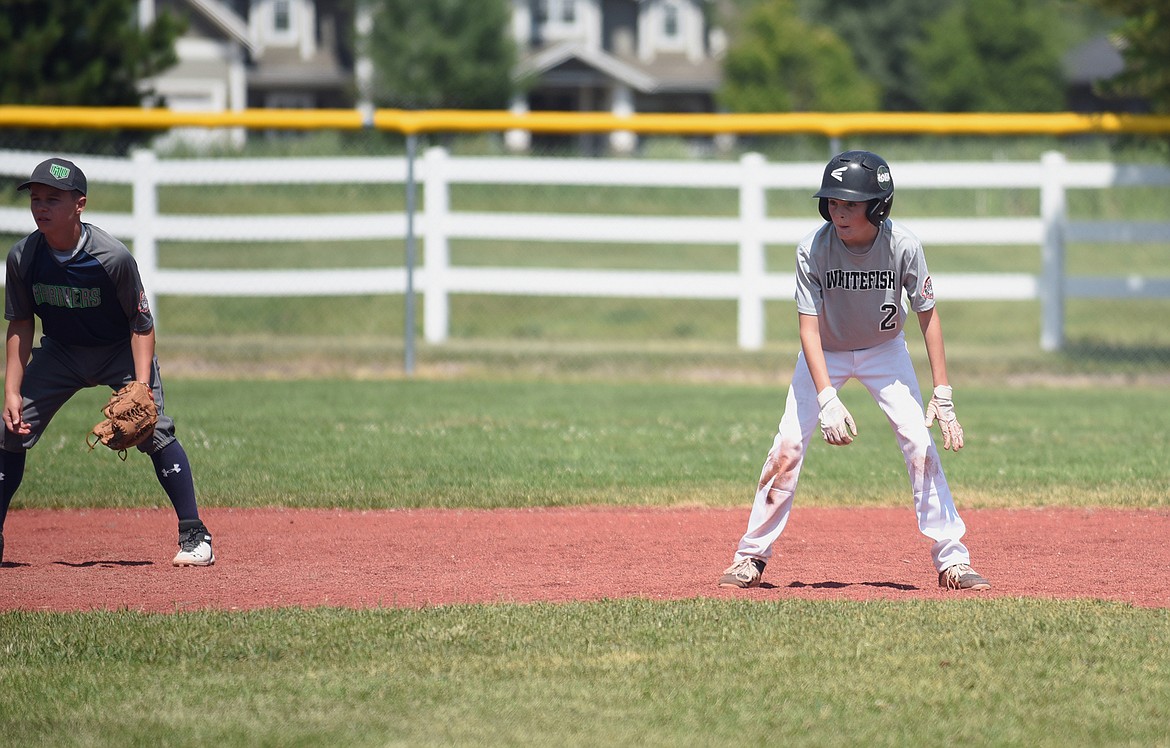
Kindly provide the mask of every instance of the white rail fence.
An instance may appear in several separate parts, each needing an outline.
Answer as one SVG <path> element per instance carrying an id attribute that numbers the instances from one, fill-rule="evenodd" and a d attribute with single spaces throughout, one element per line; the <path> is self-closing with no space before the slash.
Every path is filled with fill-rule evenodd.
<path id="1" fill-rule="evenodd" d="M 769 218 L 766 211 L 767 189 L 817 189 L 823 167 L 820 163 L 768 163 L 760 154 L 747 154 L 737 162 L 723 162 L 509 158 L 452 158 L 442 148 L 431 148 L 412 166 L 405 157 L 280 159 L 158 159 L 152 151 L 136 151 L 130 159 L 74 156 L 92 182 L 133 185 L 132 214 L 87 210 L 86 217 L 131 244 L 151 295 L 242 296 L 320 296 L 402 294 L 415 288 L 424 295 L 424 338 L 438 344 L 448 339 L 450 296 L 463 294 L 735 300 L 738 308 L 737 343 L 743 349 L 758 349 L 765 343 L 764 302 L 794 297 L 792 268 L 767 269 L 766 245 L 794 245 L 814 225 L 813 218 Z M 1065 196 L 1069 189 L 1131 186 L 1170 187 L 1170 167 L 1068 162 L 1060 152 L 1048 152 L 1037 162 L 983 162 L 899 163 L 896 172 L 898 189 L 1019 188 L 1040 190 L 1040 215 L 1024 218 L 966 217 L 904 218 L 926 245 L 1040 245 L 1041 273 L 957 273 L 933 275 L 938 295 L 957 300 L 1041 300 L 1041 348 L 1055 351 L 1063 345 L 1065 298 L 1170 298 L 1170 277 L 1067 276 L 1064 267 L 1065 242 L 1133 243 L 1170 241 L 1170 222 L 1069 221 Z M 460 183 L 502 185 L 572 185 L 735 189 L 739 195 L 739 213 L 735 217 L 571 215 L 464 212 L 451 210 L 450 187 Z M 159 213 L 158 190 L 163 185 L 406 184 L 416 178 L 424 191 L 423 210 L 410 222 L 405 212 L 322 215 L 184 215 Z M 460 239 L 565 242 L 724 244 L 738 246 L 738 268 L 720 272 L 461 267 L 451 264 L 449 242 Z M 157 248 L 160 241 L 403 240 L 411 233 L 426 243 L 423 266 L 349 269 L 229 270 L 188 270 L 159 267 Z M 0 151 L 0 175 L 24 178 L 46 154 Z M 33 229 L 27 208 L 0 208 L 0 232 L 23 233 Z"/>

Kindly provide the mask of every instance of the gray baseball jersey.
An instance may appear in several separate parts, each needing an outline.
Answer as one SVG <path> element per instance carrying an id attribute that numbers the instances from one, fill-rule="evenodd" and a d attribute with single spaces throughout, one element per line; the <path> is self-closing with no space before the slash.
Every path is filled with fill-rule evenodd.
<path id="1" fill-rule="evenodd" d="M 827 351 L 843 351 L 867 349 L 898 337 L 902 330 L 907 313 L 903 303 L 903 291 L 915 312 L 927 311 L 936 304 L 921 242 L 912 232 L 888 218 L 881 225 L 874 243 L 866 252 L 859 254 L 845 247 L 831 223 L 826 223 L 802 239 L 796 251 L 796 304 L 799 313 L 819 316 L 822 347 Z"/>
<path id="2" fill-rule="evenodd" d="M 135 260 L 124 244 L 98 227 L 84 223 L 80 248 L 66 259 L 58 259 L 49 248 L 41 231 L 33 232 L 12 247 L 7 259 L 5 319 L 22 320 L 40 316 L 44 335 L 60 343 L 81 346 L 98 346 L 129 342 L 132 330 L 146 334 L 154 325 Z"/>

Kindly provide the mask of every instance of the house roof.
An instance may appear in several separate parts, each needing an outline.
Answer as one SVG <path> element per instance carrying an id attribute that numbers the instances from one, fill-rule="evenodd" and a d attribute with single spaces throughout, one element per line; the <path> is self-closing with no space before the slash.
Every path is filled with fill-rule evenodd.
<path id="1" fill-rule="evenodd" d="M 657 92 L 710 92 L 718 88 L 722 80 L 721 62 L 717 59 L 707 58 L 697 63 L 688 60 L 684 54 L 680 53 L 663 54 L 659 53 L 653 62 L 641 64 L 641 69 L 657 81 Z"/>
<path id="2" fill-rule="evenodd" d="M 522 60 L 517 68 L 517 77 L 525 77 L 531 75 L 546 77 L 554 70 L 567 64 L 569 68 L 580 67 L 571 63 L 579 63 L 610 78 L 617 80 L 640 92 L 646 93 L 651 92 L 656 88 L 656 82 L 653 77 L 633 66 L 601 50 L 590 49 L 584 45 L 574 41 L 567 41 L 549 46 Z"/>
<path id="3" fill-rule="evenodd" d="M 255 66 L 250 72 L 248 78 L 249 86 L 273 88 L 330 89 L 344 86 L 351 78 L 330 53 L 321 50 L 311 59 L 302 59 L 296 49 L 271 48 L 266 50 L 262 58 L 255 61 Z"/>
<path id="4" fill-rule="evenodd" d="M 220 0 L 186 0 L 190 5 L 226 34 L 230 39 L 242 45 L 249 53 L 254 54 L 256 50 L 255 46 L 249 36 L 246 21 L 242 18 L 228 5 Z"/>
<path id="5" fill-rule="evenodd" d="M 516 77 L 538 76 L 546 83 L 581 84 L 600 78 L 616 80 L 641 93 L 655 93 L 689 91 L 712 91 L 718 86 L 720 78 L 718 62 L 710 59 L 695 64 L 682 55 L 659 55 L 651 64 L 635 59 L 616 56 L 603 50 L 591 49 L 576 41 L 564 41 L 539 50 L 522 60 L 517 67 Z"/>

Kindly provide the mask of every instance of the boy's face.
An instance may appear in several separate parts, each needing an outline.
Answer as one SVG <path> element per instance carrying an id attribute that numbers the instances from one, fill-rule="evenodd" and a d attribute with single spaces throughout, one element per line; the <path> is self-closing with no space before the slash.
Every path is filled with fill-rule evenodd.
<path id="1" fill-rule="evenodd" d="M 87 199 L 78 192 L 63 190 L 49 185 L 33 184 L 30 188 L 30 209 L 38 228 L 47 236 L 52 237 L 71 230 L 78 222 Z"/>
<path id="2" fill-rule="evenodd" d="M 872 243 L 878 232 L 878 227 L 870 223 L 866 215 L 867 209 L 867 203 L 841 200 L 834 198 L 828 198 L 828 209 L 839 238 L 849 249 L 867 249 Z"/>

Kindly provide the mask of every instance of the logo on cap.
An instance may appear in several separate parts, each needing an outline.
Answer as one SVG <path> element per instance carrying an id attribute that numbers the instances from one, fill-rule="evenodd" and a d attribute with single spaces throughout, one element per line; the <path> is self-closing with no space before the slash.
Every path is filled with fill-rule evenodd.
<path id="1" fill-rule="evenodd" d="M 59 180 L 64 180 L 68 178 L 70 173 L 70 168 L 55 163 L 50 165 L 49 170 L 50 174 L 55 178 Z"/>

